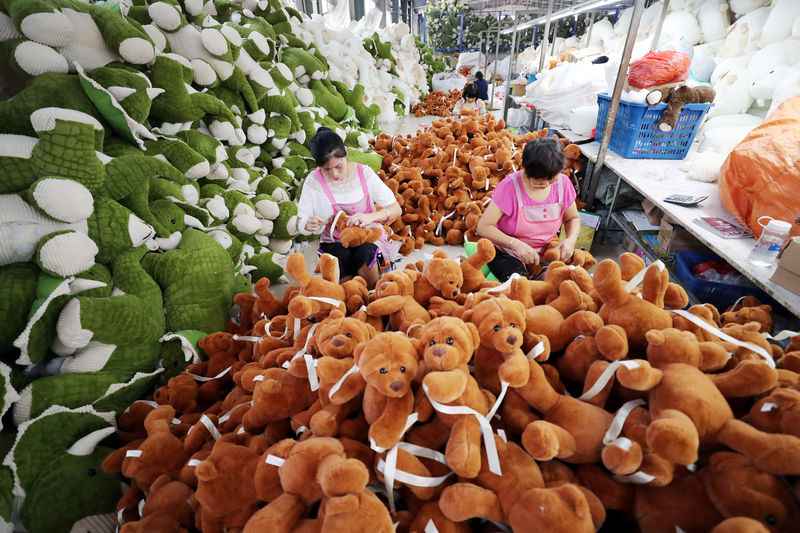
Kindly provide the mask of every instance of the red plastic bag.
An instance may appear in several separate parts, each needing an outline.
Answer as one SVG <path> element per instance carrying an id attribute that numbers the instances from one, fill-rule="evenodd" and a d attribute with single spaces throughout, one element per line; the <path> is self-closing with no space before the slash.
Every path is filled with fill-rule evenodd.
<path id="1" fill-rule="evenodd" d="M 766 215 L 792 224 L 791 235 L 800 237 L 800 95 L 796 95 L 783 102 L 762 124 L 751 131 L 739 145 L 729 154 L 720 171 L 719 187 L 721 203 L 737 220 L 751 229 L 757 239 L 763 229 L 757 219 Z"/>
<path id="2" fill-rule="evenodd" d="M 637 88 L 645 88 L 670 83 L 683 81 L 688 78 L 691 61 L 687 55 L 681 52 L 670 50 L 663 50 L 655 52 L 649 52 L 644 56 L 630 64 L 628 75 L 628 85 Z"/>

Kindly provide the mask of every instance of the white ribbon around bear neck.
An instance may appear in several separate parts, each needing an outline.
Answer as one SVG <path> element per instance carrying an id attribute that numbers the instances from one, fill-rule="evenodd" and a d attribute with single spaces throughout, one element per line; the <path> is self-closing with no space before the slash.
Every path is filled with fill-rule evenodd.
<path id="1" fill-rule="evenodd" d="M 221 378 L 229 372 L 233 368 L 230 366 L 225 369 L 215 376 L 211 377 L 203 376 L 191 373 L 187 371 L 186 373 L 196 381 L 205 382 L 210 381 Z"/>
<path id="2" fill-rule="evenodd" d="M 681 310 L 673 310 L 672 312 L 687 319 L 694 324 L 709 332 L 723 340 L 752 351 L 764 358 L 767 363 L 771 368 L 775 368 L 775 363 L 770 353 L 759 346 L 754 344 L 742 341 L 731 336 L 701 319 L 695 315 L 687 311 Z"/>
<path id="3" fill-rule="evenodd" d="M 275 466 L 279 468 L 282 467 L 286 460 L 286 459 L 270 454 L 269 453 L 265 459 L 265 463 L 271 465 Z"/>
<path id="4" fill-rule="evenodd" d="M 316 328 L 320 324 L 315 322 L 308 331 L 304 345 L 291 359 L 283 363 L 283 368 L 288 369 L 294 360 L 300 357 L 304 358 L 308 376 L 308 380 L 312 391 L 315 391 L 319 389 L 319 380 L 316 371 L 316 360 L 306 351 Z"/>
<path id="5" fill-rule="evenodd" d="M 489 417 L 494 416 L 494 413 L 499 406 L 499 402 L 504 397 L 508 384 L 504 382 L 505 387 L 487 416 L 483 415 L 471 408 L 466 406 L 450 406 L 442 404 L 430 397 L 428 387 L 423 383 L 423 388 L 434 409 L 438 412 L 451 415 L 465 415 L 474 416 L 479 424 L 487 454 L 487 459 L 489 466 L 489 470 L 496 475 L 502 475 L 500 464 L 495 441 L 494 442 L 493 431 L 489 422 Z"/>

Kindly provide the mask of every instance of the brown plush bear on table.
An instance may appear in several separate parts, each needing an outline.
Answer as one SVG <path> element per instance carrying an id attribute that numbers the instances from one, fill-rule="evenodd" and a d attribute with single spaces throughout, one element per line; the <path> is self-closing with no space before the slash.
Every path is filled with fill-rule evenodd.
<path id="1" fill-rule="evenodd" d="M 673 88 L 666 88 L 648 93 L 646 100 L 652 105 L 666 101 L 668 101 L 667 106 L 659 120 L 658 127 L 660 131 L 668 132 L 675 128 L 679 116 L 684 104 L 704 103 L 713 102 L 716 94 L 713 88 L 709 86 L 703 86 L 691 87 L 684 85 Z"/>

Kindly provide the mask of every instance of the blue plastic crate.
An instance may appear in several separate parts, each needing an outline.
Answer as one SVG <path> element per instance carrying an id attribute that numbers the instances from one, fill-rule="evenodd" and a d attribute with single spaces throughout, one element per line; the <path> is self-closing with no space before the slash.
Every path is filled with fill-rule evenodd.
<path id="1" fill-rule="evenodd" d="M 704 116 L 713 104 L 684 104 L 674 129 L 666 133 L 658 129 L 658 123 L 667 104 L 651 105 L 620 101 L 608 148 L 626 158 L 639 159 L 683 159 L 689 150 Z M 598 103 L 599 109 L 596 126 L 595 141 L 601 142 L 611 100 L 607 94 L 598 94 Z"/>
<path id="2" fill-rule="evenodd" d="M 779 305 L 765 292 L 753 284 L 745 285 L 736 285 L 703 280 L 693 275 L 692 270 L 696 265 L 708 261 L 722 259 L 718 256 L 713 254 L 705 254 L 690 252 L 676 252 L 675 274 L 687 290 L 693 294 L 701 303 L 711 303 L 721 312 L 733 304 L 740 296 L 755 296 L 763 303 L 775 306 Z"/>

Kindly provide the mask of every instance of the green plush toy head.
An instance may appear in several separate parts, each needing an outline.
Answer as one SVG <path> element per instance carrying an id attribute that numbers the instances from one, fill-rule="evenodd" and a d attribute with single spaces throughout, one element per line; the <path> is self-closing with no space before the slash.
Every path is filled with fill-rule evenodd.
<path id="1" fill-rule="evenodd" d="M 12 448 L 2 463 L 13 472 L 13 494 L 18 498 L 23 498 L 19 512 L 22 525 L 29 531 L 60 531 L 69 530 L 84 518 L 107 513 L 114 508 L 121 495 L 119 475 L 105 473 L 101 466 L 103 460 L 114 448 L 100 444 L 116 432 L 113 413 L 100 412 L 89 406 L 73 409 L 53 406 L 36 418 L 20 425 Z M 80 486 L 80 490 L 64 490 L 64 479 L 69 479 L 74 487 Z M 80 529 L 92 529 L 87 525 Z"/>

